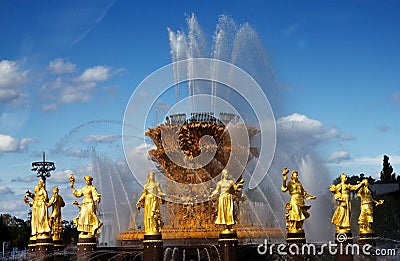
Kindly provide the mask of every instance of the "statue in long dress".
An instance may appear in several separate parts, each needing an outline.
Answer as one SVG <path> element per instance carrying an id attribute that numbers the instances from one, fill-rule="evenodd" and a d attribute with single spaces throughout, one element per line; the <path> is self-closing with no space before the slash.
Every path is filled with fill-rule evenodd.
<path id="1" fill-rule="evenodd" d="M 144 226 L 145 234 L 159 234 L 163 226 L 163 222 L 161 216 L 160 208 L 160 204 L 164 203 L 162 197 L 166 195 L 161 190 L 160 184 L 155 180 L 154 172 L 149 172 L 146 183 L 144 185 L 144 189 L 136 204 L 136 207 L 139 211 L 142 206 L 144 209 Z"/>
<path id="2" fill-rule="evenodd" d="M 232 231 L 232 227 L 235 223 L 235 216 L 234 201 L 236 197 L 237 193 L 241 191 L 244 183 L 244 180 L 241 178 L 237 184 L 232 179 L 228 179 L 228 173 L 227 169 L 223 169 L 221 175 L 221 180 L 217 182 L 215 190 L 210 194 L 210 199 L 219 194 L 218 201 L 218 211 L 216 220 L 214 224 L 220 225 L 224 225 L 226 231 Z"/>
<path id="3" fill-rule="evenodd" d="M 83 197 L 83 200 L 80 206 L 80 210 L 78 216 L 74 220 L 75 225 L 77 226 L 77 230 L 80 232 L 80 236 L 94 236 L 100 233 L 100 229 L 102 222 L 98 218 L 96 212 L 102 195 L 98 193 L 96 187 L 92 185 L 93 178 L 90 176 L 85 176 L 84 178 L 86 185 L 79 191 L 74 188 L 74 184 L 75 180 L 73 174 L 70 174 L 69 179 L 73 195 L 78 198 Z"/>
<path id="4" fill-rule="evenodd" d="M 287 174 L 289 173 L 289 169 L 285 168 L 282 170 L 283 182 L 281 189 L 284 192 L 288 192 L 291 197 L 289 203 L 287 203 L 285 207 L 287 211 L 285 215 L 287 231 L 291 233 L 296 233 L 303 232 L 303 228 L 304 220 L 308 218 L 310 215 L 307 210 L 312 206 L 304 204 L 306 200 L 316 199 L 316 196 L 309 195 L 304 189 L 302 185 L 298 179 L 298 171 L 294 169 L 291 173 L 290 181 L 286 184 L 287 178 Z"/>
<path id="5" fill-rule="evenodd" d="M 32 192 L 27 191 L 24 199 L 25 203 L 29 204 L 32 208 L 31 225 L 31 239 L 46 238 L 50 237 L 51 228 L 50 225 L 48 213 L 48 195 L 45 186 L 44 180 L 39 180 L 37 185 L 34 189 L 35 193 L 30 193 Z M 29 201 L 28 197 L 32 197 L 33 201 Z"/>
<path id="6" fill-rule="evenodd" d="M 331 222 L 336 225 L 336 233 L 349 233 L 351 224 L 351 210 L 350 195 L 350 191 L 359 189 L 364 183 L 356 184 L 358 185 L 353 185 L 346 183 L 347 179 L 347 175 L 343 173 L 340 176 L 340 183 L 336 185 L 331 185 L 329 190 L 334 194 L 334 198 L 338 204 L 332 218 Z"/>
<path id="7" fill-rule="evenodd" d="M 368 187 L 368 179 L 364 179 L 361 183 L 362 185 L 357 194 L 359 198 L 360 196 L 361 202 L 360 209 L 361 211 L 358 220 L 360 234 L 366 234 L 373 233 L 371 226 L 373 222 L 373 204 L 378 205 L 383 204 L 384 200 L 374 200 L 372 196 L 372 194 L 369 188 Z"/>
<path id="8" fill-rule="evenodd" d="M 59 188 L 54 186 L 53 190 L 53 194 L 48 204 L 49 208 L 51 205 L 52 209 L 52 212 L 50 217 L 50 221 L 53 238 L 53 240 L 61 240 L 61 235 L 63 232 L 62 219 L 61 208 L 65 206 L 65 203 L 61 195 L 59 195 Z"/>

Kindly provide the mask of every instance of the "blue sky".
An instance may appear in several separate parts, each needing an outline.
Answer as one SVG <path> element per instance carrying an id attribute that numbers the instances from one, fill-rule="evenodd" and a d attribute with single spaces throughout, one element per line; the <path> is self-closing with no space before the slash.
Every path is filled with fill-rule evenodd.
<path id="1" fill-rule="evenodd" d="M 120 136 L 124 110 L 135 87 L 151 72 L 171 62 L 167 27 L 174 31 L 187 29 L 186 19 L 194 12 L 206 37 L 211 40 L 220 15 L 226 14 L 240 24 L 248 22 L 257 32 L 268 55 L 278 90 L 280 102 L 273 108 L 278 127 L 289 132 L 284 146 L 314 147 L 320 159 L 329 171 L 332 179 L 342 172 L 377 176 L 382 167 L 382 156 L 387 153 L 396 172 L 400 172 L 399 114 L 400 106 L 400 20 L 399 15 L 400 5 L 398 1 L 253 1 L 249 3 L 242 1 L 144 1 L 140 3 L 129 1 L 0 1 L 0 164 L 0 212 L 9 212 L 24 217 L 28 209 L 21 200 L 26 189 L 33 189 L 36 179 L 30 168 L 31 162 L 40 160 L 42 151 L 46 151 L 48 159 L 56 162 L 57 170 L 53 178 L 55 184 L 63 180 L 70 171 L 83 173 L 89 161 L 87 155 L 95 144 L 116 158 L 121 156 Z"/>

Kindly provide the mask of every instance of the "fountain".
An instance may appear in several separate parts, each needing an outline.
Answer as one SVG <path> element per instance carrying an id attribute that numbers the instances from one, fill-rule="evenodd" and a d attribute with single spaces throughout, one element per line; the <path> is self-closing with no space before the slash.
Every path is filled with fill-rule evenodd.
<path id="1" fill-rule="evenodd" d="M 233 114 L 221 114 L 218 120 L 209 113 L 193 113 L 188 120 L 181 115 L 170 115 L 170 121 L 147 131 L 146 135 L 152 138 L 156 145 L 155 149 L 149 151 L 151 158 L 159 164 L 161 170 L 171 179 L 182 184 L 182 191 L 175 191 L 172 182 L 166 182 L 166 190 L 179 199 L 184 199 L 181 203 L 167 202 L 167 219 L 169 223 L 165 225 L 162 231 L 165 246 L 209 246 L 216 243 L 220 229 L 215 224 L 217 209 L 217 199 L 209 200 L 205 198 L 209 192 L 206 186 L 196 186 L 192 188 L 189 184 L 200 184 L 216 177 L 227 164 L 231 149 L 229 134 L 223 130 L 228 122 L 236 118 Z M 205 135 L 212 135 L 217 143 L 213 145 L 216 151 L 214 159 L 202 168 L 194 169 L 187 169 L 173 162 L 167 155 L 160 138 L 162 133 L 168 133 L 166 139 L 171 138 L 178 132 L 179 142 L 176 146 L 180 146 L 185 154 L 189 156 L 198 156 L 204 149 L 212 150 L 212 148 L 201 148 L 201 143 L 195 142 Z M 240 219 L 249 223 L 241 223 L 236 226 L 239 238 L 244 240 L 248 239 L 282 237 L 282 231 L 278 228 L 267 228 L 245 216 L 242 210 Z M 129 230 L 116 237 L 126 245 L 138 243 L 143 237 L 143 230 Z M 250 139 L 260 132 L 254 127 L 246 125 L 246 130 Z M 259 149 L 251 147 L 252 155 L 257 155 Z M 243 196 L 236 204 L 240 206 L 247 196 Z M 180 148 L 169 148 L 173 153 Z M 185 123 L 181 125 L 181 119 L 185 119 Z M 240 211 L 238 211 L 236 219 L 239 219 Z"/>
<path id="2" fill-rule="evenodd" d="M 207 49 L 197 19 L 193 16 L 188 19 L 189 33 L 169 31 L 172 61 L 172 68 L 173 80 L 161 83 L 157 81 L 144 90 L 148 94 L 157 93 L 145 119 L 147 143 L 149 157 L 154 163 L 155 174 L 167 196 L 165 206 L 160 210 L 166 223 L 161 231 L 165 252 L 164 257 L 178 256 L 189 256 L 193 259 L 209 258 L 220 241 L 233 242 L 231 238 L 221 238 L 221 228 L 215 224 L 218 202 L 217 198 L 209 198 L 223 169 L 227 168 L 235 181 L 241 178 L 245 179 L 244 190 L 235 201 L 235 216 L 236 224 L 233 229 L 241 246 L 256 244 L 266 239 L 270 242 L 284 242 L 284 231 L 279 227 L 280 219 L 274 215 L 271 205 L 252 177 L 253 169 L 265 175 L 275 147 L 275 142 L 265 142 L 264 136 L 268 135 L 275 138 L 275 125 L 271 128 L 273 116 L 267 115 L 260 120 L 259 111 L 268 111 L 269 103 L 256 102 L 252 103 L 245 95 L 265 97 L 264 91 L 273 88 L 269 85 L 259 94 L 252 84 L 245 84 L 236 89 L 232 85 L 237 79 L 237 67 L 224 73 L 224 65 L 212 62 L 204 68 L 211 68 L 211 78 L 222 74 L 227 76 L 226 82 L 209 80 L 196 76 L 203 70 L 196 66 L 207 64 L 205 60 L 192 60 L 198 57 L 207 57 Z M 214 44 L 211 56 L 216 59 L 224 59 L 239 65 L 250 62 L 242 57 L 249 54 L 245 51 L 247 44 L 252 47 L 254 62 L 263 69 L 268 62 L 256 33 L 248 24 L 238 27 L 227 16 L 221 16 L 214 38 Z M 132 227 L 116 237 L 123 248 L 141 249 L 146 233 L 139 227 Z M 131 170 L 140 183 L 143 171 L 129 156 L 133 145 L 129 139 L 130 133 L 124 125 L 123 136 L 124 150 Z M 135 93 L 127 106 L 124 122 L 133 125 L 132 118 L 139 122 L 143 119 L 129 113 L 142 105 L 144 100 L 135 100 Z M 270 79 L 269 70 L 265 70 L 268 76 L 258 74 L 260 82 L 266 83 Z M 176 104 L 169 104 L 167 98 L 173 96 L 176 100 Z M 173 86 L 164 91 L 158 85 Z M 257 68 L 248 68 L 256 76 Z M 270 159 L 265 157 L 266 151 L 270 153 Z M 145 83 L 152 82 L 152 79 L 144 79 Z M 269 220 L 265 219 L 264 213 L 268 213 Z M 258 160 L 264 164 L 254 164 Z M 153 96 L 145 98 L 152 100 Z M 142 89 L 138 87 L 135 92 Z M 245 142 L 249 144 L 246 149 Z"/>

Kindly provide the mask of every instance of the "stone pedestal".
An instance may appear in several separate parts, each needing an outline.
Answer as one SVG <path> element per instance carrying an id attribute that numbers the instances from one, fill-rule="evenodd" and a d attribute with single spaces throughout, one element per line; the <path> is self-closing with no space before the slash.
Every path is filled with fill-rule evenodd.
<path id="1" fill-rule="evenodd" d="M 54 239 L 53 237 L 54 249 L 54 261 L 60 261 L 64 260 L 64 256 L 63 258 L 64 252 L 64 247 L 65 247 L 63 242 L 62 239 Z"/>
<path id="2" fill-rule="evenodd" d="M 374 237 L 375 237 L 375 235 L 372 231 L 372 233 L 360 233 L 359 238 L 359 246 L 368 244 L 372 246 L 375 246 L 376 244 Z"/>
<path id="3" fill-rule="evenodd" d="M 33 238 L 31 237 L 28 244 L 28 260 L 34 260 L 35 258 L 36 241 L 36 238 Z"/>
<path id="4" fill-rule="evenodd" d="M 220 260 L 223 261 L 238 261 L 237 257 L 238 239 L 236 231 L 224 231 L 219 234 L 219 241 L 218 239 L 219 248 Z"/>
<path id="5" fill-rule="evenodd" d="M 371 233 L 360 233 L 359 235 L 359 239 L 358 243 L 360 248 L 360 260 L 365 261 L 369 260 L 373 261 L 376 260 L 376 257 L 372 255 L 376 245 L 375 239 L 375 235 L 372 231 Z M 365 246 L 368 245 L 370 246 Z"/>
<path id="6" fill-rule="evenodd" d="M 348 246 L 353 244 L 353 240 L 352 233 L 350 232 L 341 232 L 343 233 L 336 232 L 335 235 L 335 242 L 337 245 L 336 260 L 339 261 L 353 261 L 353 256 L 351 252 L 353 248 Z"/>
<path id="7" fill-rule="evenodd" d="M 82 236 L 84 237 L 79 236 L 78 238 L 77 249 L 77 259 L 80 261 L 82 261 L 89 260 L 97 248 L 96 239 L 94 236 Z"/>
<path id="8" fill-rule="evenodd" d="M 143 254 L 143 261 L 162 261 L 163 259 L 163 247 L 162 234 L 160 233 L 161 234 L 144 235 L 143 246 L 144 247 Z"/>
<path id="9" fill-rule="evenodd" d="M 64 249 L 64 244 L 62 240 L 63 239 L 55 240 L 53 238 L 54 250 L 55 251 L 63 251 Z"/>
<path id="10" fill-rule="evenodd" d="M 38 237 L 36 240 L 35 255 L 35 259 L 40 260 L 53 260 L 53 255 L 54 251 L 53 247 L 54 247 L 53 241 L 51 237 Z"/>
<path id="11" fill-rule="evenodd" d="M 287 245 L 287 251 L 288 257 L 287 255 L 287 260 L 299 261 L 304 259 L 301 251 L 302 251 L 303 244 L 307 243 L 306 242 L 306 239 L 304 231 L 300 232 L 294 232 L 296 233 L 288 232 L 287 235 L 286 239 Z"/>

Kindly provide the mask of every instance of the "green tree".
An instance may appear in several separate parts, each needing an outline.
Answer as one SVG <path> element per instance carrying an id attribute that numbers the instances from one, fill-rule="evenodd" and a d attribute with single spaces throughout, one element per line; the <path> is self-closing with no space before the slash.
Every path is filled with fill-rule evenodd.
<path id="1" fill-rule="evenodd" d="M 11 242 L 11 246 L 21 248 L 25 248 L 28 244 L 29 240 L 30 230 L 29 222 L 18 218 L 9 214 L 0 214 L 0 242 Z"/>

